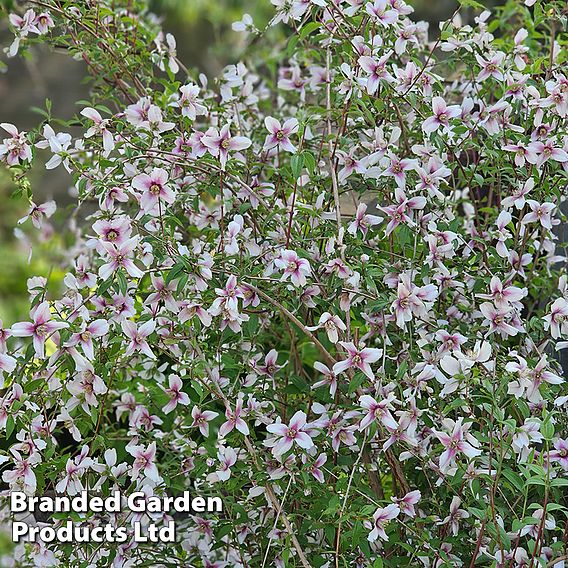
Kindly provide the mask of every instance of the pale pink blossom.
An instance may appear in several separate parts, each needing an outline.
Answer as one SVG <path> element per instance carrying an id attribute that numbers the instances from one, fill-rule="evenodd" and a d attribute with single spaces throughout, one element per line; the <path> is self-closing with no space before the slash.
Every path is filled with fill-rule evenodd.
<path id="1" fill-rule="evenodd" d="M 553 223 L 551 216 L 552 212 L 556 208 L 555 204 L 546 202 L 544 203 L 540 203 L 534 200 L 528 200 L 527 203 L 532 210 L 524 216 L 522 220 L 523 224 L 533 223 L 538 222 L 543 227 L 547 229 L 552 229 Z"/>
<path id="2" fill-rule="evenodd" d="M 147 339 L 154 331 L 157 323 L 153 320 L 148 321 L 139 326 L 131 320 L 126 320 L 122 322 L 122 329 L 126 337 L 130 339 L 130 342 L 126 348 L 125 355 L 131 355 L 137 352 L 141 352 L 154 360 L 156 357 L 149 345 Z"/>
<path id="3" fill-rule="evenodd" d="M 73 346 L 80 345 L 87 359 L 92 361 L 94 358 L 94 349 L 93 338 L 97 338 L 105 336 L 109 330 L 109 326 L 107 321 L 103 319 L 98 319 L 88 323 L 84 323 L 80 330 L 72 335 L 68 342 L 67 341 L 66 346 Z"/>
<path id="4" fill-rule="evenodd" d="M 459 524 L 460 520 L 469 518 L 469 513 L 465 510 L 459 508 L 461 500 L 458 496 L 454 496 L 452 499 L 449 510 L 449 515 L 442 520 L 437 523 L 443 525 L 448 525 L 450 531 L 452 535 L 457 536 L 459 529 Z"/>
<path id="5" fill-rule="evenodd" d="M 478 81 L 482 82 L 491 77 L 499 81 L 504 81 L 504 75 L 501 67 L 506 55 L 500 51 L 493 54 L 489 59 L 485 59 L 478 54 L 475 55 L 477 62 L 481 66 L 481 70 L 477 77 Z"/>
<path id="6" fill-rule="evenodd" d="M 110 154 L 115 147 L 115 143 L 114 138 L 109 129 L 110 119 L 103 119 L 99 112 L 95 108 L 88 107 L 83 109 L 80 114 L 93 121 L 93 125 L 85 133 L 85 138 L 89 138 L 96 135 L 102 136 L 103 146 L 106 155 Z"/>
<path id="7" fill-rule="evenodd" d="M 197 116 L 207 114 L 207 110 L 205 106 L 200 103 L 199 95 L 200 91 L 199 86 L 191 84 L 181 86 L 179 90 L 181 95 L 177 100 L 172 103 L 172 105 L 181 109 L 181 115 L 187 117 L 192 120 L 196 120 Z"/>
<path id="8" fill-rule="evenodd" d="M 346 342 L 340 341 L 339 344 L 344 348 L 347 353 L 347 359 L 334 364 L 333 368 L 333 372 L 337 375 L 351 369 L 356 369 L 362 371 L 369 379 L 374 380 L 375 377 L 370 364 L 376 362 L 383 356 L 383 349 L 373 348 L 357 347 L 351 342 Z"/>
<path id="9" fill-rule="evenodd" d="M 225 412 L 226 420 L 221 426 L 219 430 L 219 436 L 223 438 L 227 436 L 234 428 L 243 434 L 243 435 L 248 436 L 250 432 L 248 426 L 241 416 L 243 413 L 243 398 L 238 396 L 234 412 L 228 405 Z"/>
<path id="10" fill-rule="evenodd" d="M 208 437 L 209 435 L 209 422 L 218 416 L 218 412 L 208 411 L 204 411 L 200 410 L 197 406 L 194 406 L 191 411 L 191 415 L 193 419 L 192 427 L 198 427 L 200 432 L 203 436 Z"/>
<path id="11" fill-rule="evenodd" d="M 68 322 L 59 321 L 59 322 L 51 320 L 51 310 L 48 302 L 44 301 L 32 309 L 30 313 L 33 322 L 23 322 L 15 323 L 11 328 L 12 335 L 16 337 L 32 337 L 35 353 L 40 358 L 44 358 L 45 354 L 45 342 L 56 331 L 69 327 Z"/>
<path id="12" fill-rule="evenodd" d="M 476 294 L 480 298 L 491 300 L 497 308 L 507 307 L 510 305 L 517 306 L 517 307 L 521 306 L 520 301 L 527 295 L 528 291 L 526 288 L 519 288 L 515 286 L 505 286 L 497 276 L 492 276 L 490 283 L 490 294 Z"/>
<path id="13" fill-rule="evenodd" d="M 560 438 L 554 442 L 554 449 L 550 453 L 550 458 L 554 461 L 558 462 L 564 471 L 568 471 L 568 439 L 560 439 Z"/>
<path id="14" fill-rule="evenodd" d="M 449 120 L 460 116 L 461 112 L 461 107 L 458 105 L 452 105 L 448 106 L 442 97 L 434 97 L 432 100 L 432 105 L 433 115 L 425 120 L 422 125 L 422 129 L 427 133 L 435 132 L 442 125 L 446 131 L 451 131 Z"/>
<path id="15" fill-rule="evenodd" d="M 397 429 L 398 425 L 391 412 L 389 411 L 393 409 L 392 403 L 395 397 L 391 396 L 379 402 L 369 395 L 364 395 L 359 398 L 359 402 L 364 411 L 367 413 L 361 421 L 359 425 L 359 430 L 364 430 L 370 426 L 373 422 L 378 422 L 393 429 Z"/>
<path id="16" fill-rule="evenodd" d="M 377 60 L 370 56 L 363 56 L 359 58 L 359 66 L 368 74 L 366 82 L 367 91 L 370 95 L 374 95 L 378 89 L 381 81 L 391 82 L 393 78 L 387 70 L 386 65 L 390 56 L 388 54 Z"/>
<path id="17" fill-rule="evenodd" d="M 208 327 L 211 325 L 212 317 L 210 313 L 206 310 L 205 310 L 201 304 L 195 302 L 191 302 L 187 300 L 183 300 L 179 305 L 178 317 L 180 322 L 184 323 L 191 320 L 196 314 L 203 326 Z"/>
<path id="18" fill-rule="evenodd" d="M 44 219 L 50 218 L 55 212 L 57 208 L 55 201 L 51 200 L 39 205 L 32 203 L 30 208 L 25 216 L 18 220 L 18 224 L 22 224 L 29 218 L 31 219 L 33 224 L 36 229 L 41 229 L 43 224 Z"/>
<path id="19" fill-rule="evenodd" d="M 374 0 L 372 3 L 368 1 L 365 7 L 367 12 L 371 17 L 372 20 L 377 22 L 386 27 L 395 23 L 398 19 L 398 13 L 394 10 L 392 10 L 387 0 Z"/>
<path id="20" fill-rule="evenodd" d="M 220 466 L 220 469 L 215 472 L 216 478 L 220 481 L 226 481 L 230 478 L 231 474 L 231 467 L 236 464 L 237 458 L 237 454 L 235 450 L 231 447 L 227 447 L 222 449 L 218 453 L 218 458 Z"/>
<path id="21" fill-rule="evenodd" d="M 493 303 L 485 302 L 480 307 L 481 312 L 485 318 L 485 322 L 489 325 L 488 335 L 497 331 L 502 337 L 515 336 L 520 330 L 509 323 L 512 313 L 511 307 L 503 306 L 497 308 Z"/>
<path id="22" fill-rule="evenodd" d="M 391 497 L 392 501 L 399 506 L 401 512 L 409 517 L 415 517 L 416 514 L 414 506 L 419 502 L 421 498 L 421 494 L 420 490 L 415 490 L 408 493 L 401 498 Z"/>
<path id="23" fill-rule="evenodd" d="M 272 451 L 275 456 L 281 456 L 290 450 L 295 443 L 304 449 L 309 449 L 314 445 L 311 437 L 306 431 L 306 414 L 302 411 L 297 411 L 290 420 L 289 424 L 282 423 L 279 418 L 277 422 L 267 425 L 267 431 L 274 435 L 273 439 L 265 441 L 265 444 L 272 448 Z"/>
<path id="24" fill-rule="evenodd" d="M 166 61 L 167 63 L 167 67 L 175 76 L 179 71 L 179 65 L 177 59 L 177 43 L 175 37 L 170 33 L 165 33 L 165 42 L 163 32 L 160 31 L 154 42 L 160 57 L 158 66 L 162 71 L 166 71 Z"/>
<path id="25" fill-rule="evenodd" d="M 4 159 L 9 166 L 15 166 L 25 161 L 31 161 L 32 157 L 32 151 L 31 146 L 28 142 L 25 132 L 19 132 L 15 126 L 9 123 L 0 123 L 0 128 L 1 128 L 10 134 L 10 138 L 4 138 L 0 144 L 0 160 Z"/>
<path id="26" fill-rule="evenodd" d="M 165 389 L 165 393 L 171 398 L 168 402 L 161 410 L 166 414 L 168 414 L 174 410 L 177 406 L 179 404 L 186 406 L 190 404 L 190 400 L 188 395 L 182 391 L 183 383 L 178 375 L 170 375 L 168 382 L 168 388 Z"/>
<path id="27" fill-rule="evenodd" d="M 331 396 L 334 397 L 337 390 L 337 378 L 334 372 L 321 362 L 314 362 L 314 368 L 318 371 L 324 376 L 323 380 L 318 381 L 312 385 L 314 389 L 323 386 L 329 386 L 329 391 Z"/>
<path id="28" fill-rule="evenodd" d="M 356 159 L 354 156 L 356 151 L 355 147 L 347 153 L 341 150 L 337 151 L 338 162 L 343 165 L 342 169 L 338 173 L 338 182 L 342 184 L 354 173 L 363 174 L 366 170 L 365 159 Z"/>
<path id="29" fill-rule="evenodd" d="M 338 342 L 339 338 L 339 331 L 343 332 L 347 330 L 345 323 L 337 315 L 333 315 L 328 312 L 324 312 L 320 317 L 317 326 L 307 326 L 306 328 L 311 331 L 315 331 L 324 328 L 329 339 L 334 344 Z"/>
<path id="30" fill-rule="evenodd" d="M 130 455 L 134 457 L 134 460 L 130 474 L 132 479 L 137 480 L 142 473 L 147 478 L 154 482 L 159 482 L 160 478 L 156 463 L 156 442 L 152 442 L 146 447 L 139 445 L 127 445 L 126 450 Z"/>
<path id="31" fill-rule="evenodd" d="M 417 160 L 407 158 L 401 159 L 391 153 L 388 157 L 389 162 L 387 167 L 382 171 L 381 175 L 386 176 L 393 177 L 397 185 L 400 189 L 404 189 L 406 182 L 406 171 L 417 170 Z M 367 171 L 367 175 L 373 177 L 371 174 L 373 168 L 371 168 Z M 398 204 L 402 204 L 398 199 Z"/>
<path id="32" fill-rule="evenodd" d="M 105 241 L 117 245 L 121 245 L 131 238 L 132 227 L 130 219 L 124 216 L 118 216 L 109 220 L 105 219 L 99 219 L 93 223 L 93 229 L 97 234 L 98 238 L 88 239 L 87 246 L 92 247 L 96 247 L 98 252 L 103 254 L 105 249 L 99 241 Z"/>
<path id="33" fill-rule="evenodd" d="M 502 206 L 506 208 L 510 208 L 512 206 L 519 210 L 523 209 L 526 201 L 525 196 L 532 191 L 535 185 L 535 182 L 533 178 L 530 178 L 521 184 L 519 184 L 518 188 L 509 196 L 505 198 L 501 201 Z"/>
<path id="34" fill-rule="evenodd" d="M 309 261 L 303 258 L 300 258 L 294 250 L 283 250 L 280 255 L 280 257 L 274 260 L 274 265 L 279 269 L 284 270 L 280 280 L 285 280 L 289 277 L 292 284 L 297 287 L 302 287 L 306 285 L 307 281 L 306 277 L 311 274 L 311 269 Z"/>
<path id="35" fill-rule="evenodd" d="M 544 326 L 544 330 L 550 330 L 551 338 L 558 339 L 563 335 L 568 333 L 568 303 L 565 298 L 561 297 L 556 299 L 550 307 L 550 312 L 541 318 L 545 321 Z"/>
<path id="36" fill-rule="evenodd" d="M 229 156 L 229 152 L 244 150 L 251 146 L 252 142 L 249 138 L 242 136 L 237 136 L 233 137 L 230 132 L 230 125 L 224 125 L 220 132 L 213 128 L 209 129 L 202 138 L 201 141 L 208 149 L 212 156 L 220 158 L 221 167 L 224 171 Z"/>
<path id="37" fill-rule="evenodd" d="M 3 372 L 12 373 L 15 369 L 17 365 L 17 362 L 15 358 L 7 354 L 0 352 L 0 376 Z M 0 384 L 4 383 L 1 378 L 0 378 Z"/>
<path id="38" fill-rule="evenodd" d="M 433 432 L 443 445 L 445 449 L 439 458 L 439 468 L 442 473 L 446 472 L 455 461 L 459 454 L 463 454 L 469 458 L 473 458 L 481 455 L 482 451 L 476 446 L 480 445 L 472 435 L 467 432 L 472 424 L 462 425 L 462 417 L 456 421 L 449 419 L 444 419 L 442 423 L 447 432 L 435 430 Z"/>
<path id="39" fill-rule="evenodd" d="M 313 461 L 309 461 L 309 458 L 304 454 L 302 454 L 302 460 L 304 463 L 304 469 L 309 473 L 320 483 L 324 483 L 325 481 L 323 472 L 321 468 L 326 462 L 327 458 L 326 454 L 322 453 Z"/>
<path id="40" fill-rule="evenodd" d="M 278 353 L 275 349 L 271 349 L 265 357 L 263 364 L 256 364 L 254 368 L 261 374 L 266 375 L 273 378 L 277 372 L 286 365 L 278 365 L 277 362 L 278 357 Z"/>
<path id="41" fill-rule="evenodd" d="M 10 452 L 14 464 L 14 468 L 9 470 L 5 470 L 2 475 L 2 480 L 10 485 L 11 488 L 22 488 L 27 494 L 32 495 L 35 493 L 37 485 L 37 479 L 33 468 L 38 462 L 40 458 L 24 457 L 16 449 L 11 448 Z"/>
<path id="42" fill-rule="evenodd" d="M 282 124 L 277 119 L 270 117 L 265 117 L 265 125 L 269 133 L 266 137 L 264 145 L 264 150 L 269 150 L 273 148 L 278 148 L 291 153 L 295 153 L 297 148 L 290 142 L 290 137 L 298 132 L 299 126 L 297 119 L 293 118 L 288 119 Z"/>
<path id="43" fill-rule="evenodd" d="M 133 237 L 118 245 L 108 242 L 102 242 L 101 245 L 109 258 L 107 262 L 100 267 L 98 272 L 99 276 L 102 280 L 106 280 L 112 276 L 119 268 L 123 268 L 128 274 L 134 278 L 140 278 L 145 274 L 134 263 L 132 257 L 139 241 L 138 237 Z"/>
<path id="44" fill-rule="evenodd" d="M 160 203 L 162 208 L 167 204 L 173 203 L 175 199 L 175 193 L 168 184 L 169 176 L 167 172 L 162 168 L 153 168 L 150 174 L 140 174 L 134 177 L 132 181 L 132 187 L 141 192 L 140 204 L 144 212 L 148 213 L 153 212 L 160 212 Z"/>
<path id="45" fill-rule="evenodd" d="M 398 517 L 400 513 L 400 507 L 396 504 L 390 504 L 385 507 L 377 509 L 373 516 L 373 528 L 367 537 L 370 542 L 374 542 L 379 538 L 386 541 L 388 540 L 388 536 L 385 531 L 385 528 L 388 522 Z"/>
<path id="46" fill-rule="evenodd" d="M 544 142 L 538 141 L 534 141 L 529 144 L 529 152 L 527 155 L 527 161 L 532 164 L 534 164 L 539 168 L 550 159 L 562 163 L 568 162 L 568 152 L 562 148 L 555 146 L 553 140 L 547 140 Z"/>
<path id="47" fill-rule="evenodd" d="M 347 231 L 354 236 L 356 235 L 357 231 L 360 231 L 364 238 L 367 234 L 369 228 L 380 223 L 381 222 L 381 218 L 377 216 L 368 214 L 366 213 L 367 209 L 367 205 L 364 203 L 360 203 L 357 208 L 355 218 L 348 227 Z"/>
<path id="48" fill-rule="evenodd" d="M 525 145 L 521 144 L 508 144 L 503 147 L 503 149 L 515 153 L 514 161 L 516 166 L 521 167 L 525 166 L 525 161 L 530 151 Z M 535 161 L 536 159 L 536 153 L 535 155 Z"/>

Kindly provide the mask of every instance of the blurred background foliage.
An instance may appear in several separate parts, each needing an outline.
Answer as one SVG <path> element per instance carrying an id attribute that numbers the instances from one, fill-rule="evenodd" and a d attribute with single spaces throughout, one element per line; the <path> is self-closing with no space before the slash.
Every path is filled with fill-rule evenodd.
<path id="1" fill-rule="evenodd" d="M 148 0 L 150 10 L 159 16 L 164 29 L 176 36 L 179 57 L 190 68 L 197 69 L 210 77 L 216 76 L 225 65 L 236 62 L 244 48 L 244 36 L 231 30 L 232 22 L 240 20 L 244 13 L 250 13 L 259 29 L 264 29 L 274 12 L 269 0 Z M 47 97 L 52 103 L 52 115 L 69 120 L 77 111 L 76 100 L 88 98 L 88 83 L 83 63 L 71 60 L 66 54 L 54 52 L 44 48 L 34 48 L 30 57 L 6 60 L 5 54 L 0 58 L 6 67 L 0 74 L 0 122 L 11 122 L 23 130 L 33 129 L 42 119 L 36 108 L 45 108 Z M 47 244 L 35 246 L 31 263 L 27 263 L 28 249 L 14 237 L 14 227 L 30 205 L 24 198 L 8 199 L 14 188 L 7 172 L 0 169 L 0 317 L 6 326 L 27 316 L 26 279 L 34 275 L 49 276 L 50 288 L 54 291 L 60 283 L 63 274 L 57 267 L 62 243 L 58 234 Z M 50 172 L 36 166 L 30 176 L 36 204 L 55 198 L 59 208 L 53 220 L 55 226 L 69 214 L 71 177 L 61 168 Z M 410 0 L 415 9 L 415 17 L 431 22 L 432 37 L 437 33 L 437 22 L 451 16 L 458 4 L 456 0 Z M 5 47 L 12 43 L 5 16 L 0 24 L 0 46 Z M 36 232 L 28 223 L 21 228 L 32 238 Z M 488 7 L 496 4 L 497 0 L 483 2 Z"/>

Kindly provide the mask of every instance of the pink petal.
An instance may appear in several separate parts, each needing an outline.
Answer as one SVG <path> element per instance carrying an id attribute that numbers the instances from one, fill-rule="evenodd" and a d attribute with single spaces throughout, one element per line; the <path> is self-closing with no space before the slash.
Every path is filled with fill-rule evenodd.
<path id="1" fill-rule="evenodd" d="M 306 424 L 306 418 L 307 420 L 306 414 L 302 411 L 297 411 L 292 417 L 289 424 L 289 427 L 294 429 L 299 430 Z"/>
<path id="2" fill-rule="evenodd" d="M 251 146 L 252 142 L 249 138 L 240 136 L 235 136 L 230 139 L 230 149 L 236 151 L 243 150 Z"/>
<path id="3" fill-rule="evenodd" d="M 92 120 L 97 123 L 99 123 L 103 120 L 100 114 L 96 109 L 89 107 L 87 107 L 80 112 L 80 114 Z"/>
<path id="4" fill-rule="evenodd" d="M 305 449 L 309 449 L 310 448 L 314 445 L 312 439 L 309 435 L 304 432 L 300 432 L 296 435 L 295 439 L 296 443 L 301 447 Z"/>
<path id="5" fill-rule="evenodd" d="M 33 335 L 35 331 L 35 325 L 29 322 L 20 322 L 13 324 L 11 329 L 13 336 L 18 337 L 28 337 Z"/>
<path id="6" fill-rule="evenodd" d="M 264 122 L 267 129 L 271 134 L 277 134 L 275 133 L 282 129 L 281 123 L 276 119 L 272 117 L 266 117 Z"/>

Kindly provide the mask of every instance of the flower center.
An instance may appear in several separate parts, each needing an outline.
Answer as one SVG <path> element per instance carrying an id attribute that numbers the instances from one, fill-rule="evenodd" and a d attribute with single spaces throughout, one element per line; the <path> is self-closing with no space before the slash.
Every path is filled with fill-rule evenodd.
<path id="1" fill-rule="evenodd" d="M 36 335 L 40 336 L 41 337 L 45 337 L 47 334 L 47 326 L 44 324 L 40 324 L 42 325 L 37 326 L 35 332 L 36 330 Z"/>

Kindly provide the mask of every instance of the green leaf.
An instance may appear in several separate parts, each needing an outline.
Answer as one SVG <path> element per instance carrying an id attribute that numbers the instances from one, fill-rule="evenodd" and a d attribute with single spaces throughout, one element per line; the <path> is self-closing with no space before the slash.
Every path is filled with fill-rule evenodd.
<path id="1" fill-rule="evenodd" d="M 302 154 L 292 156 L 291 161 L 291 169 L 295 180 L 300 177 L 304 164 L 304 158 Z"/>
<path id="2" fill-rule="evenodd" d="M 291 377 L 292 384 L 293 383 L 300 392 L 309 393 L 310 391 L 310 386 L 305 380 L 300 377 L 296 375 L 295 375 Z"/>
<path id="3" fill-rule="evenodd" d="M 365 380 L 365 376 L 361 373 L 357 373 L 350 382 L 349 386 L 348 393 L 351 394 L 354 392 L 362 385 Z"/>
<path id="4" fill-rule="evenodd" d="M 122 294 L 125 295 L 128 289 L 128 283 L 126 279 L 125 275 L 122 269 L 121 269 L 116 272 L 119 289 Z"/>
<path id="5" fill-rule="evenodd" d="M 301 30 L 299 36 L 301 40 L 304 39 L 314 31 L 320 28 L 321 24 L 318 22 L 310 22 L 304 26 Z"/>
<path id="6" fill-rule="evenodd" d="M 458 0 L 459 3 L 461 7 L 467 7 L 479 10 L 483 10 L 484 6 L 480 3 L 475 0 Z"/>
<path id="7" fill-rule="evenodd" d="M 551 440 L 554 436 L 555 428 L 554 430 L 554 425 L 551 418 L 553 417 L 549 413 L 546 418 L 541 425 L 541 432 L 543 436 L 546 440 Z"/>
<path id="8" fill-rule="evenodd" d="M 169 270 L 167 276 L 166 274 L 165 284 L 167 285 L 179 276 L 184 270 L 185 266 L 183 262 L 179 262 L 170 270 Z"/>
<path id="9" fill-rule="evenodd" d="M 504 476 L 520 493 L 524 493 L 524 488 L 525 484 L 521 476 L 511 470 L 508 469 L 503 471 Z"/>
<path id="10" fill-rule="evenodd" d="M 303 151 L 302 154 L 304 161 L 309 172 L 313 175 L 316 165 L 316 160 L 314 156 L 311 152 L 307 151 Z"/>
<path id="11" fill-rule="evenodd" d="M 114 279 L 110 278 L 104 282 L 98 287 L 97 291 L 98 295 L 102 295 L 109 289 L 112 284 L 113 280 Z"/>
<path id="12" fill-rule="evenodd" d="M 217 539 L 220 540 L 231 532 L 232 528 L 232 524 L 228 523 L 229 524 L 223 525 L 220 527 L 215 531 Z"/>
<path id="13" fill-rule="evenodd" d="M 10 438 L 15 426 L 15 422 L 13 417 L 9 416 L 6 423 L 6 433 L 5 437 L 6 439 Z"/>

